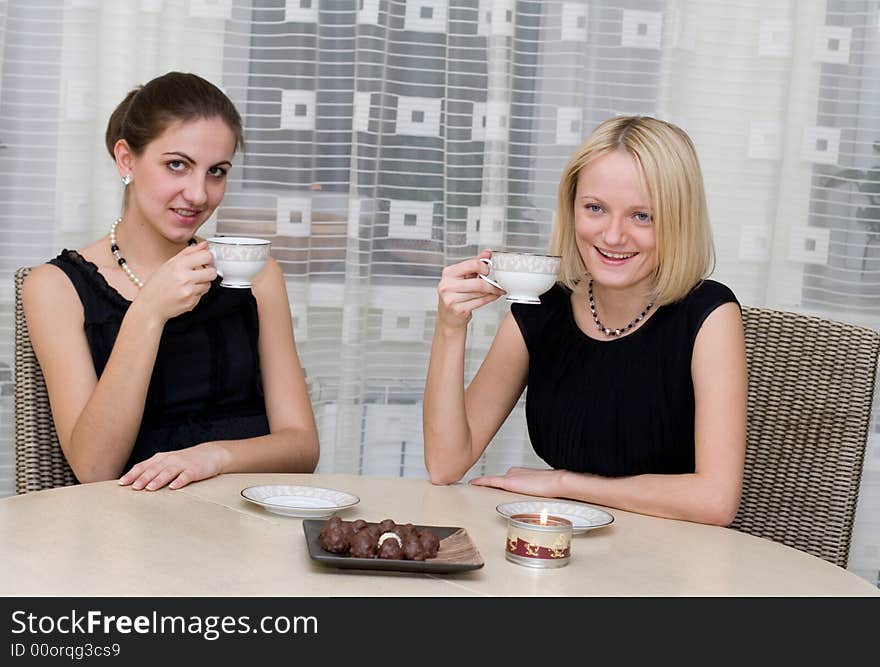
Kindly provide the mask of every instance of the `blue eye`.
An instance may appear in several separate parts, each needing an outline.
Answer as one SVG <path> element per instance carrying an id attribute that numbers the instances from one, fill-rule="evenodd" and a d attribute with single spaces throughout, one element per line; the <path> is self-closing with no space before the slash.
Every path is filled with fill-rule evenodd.
<path id="1" fill-rule="evenodd" d="M 217 166 L 219 167 L 212 167 L 208 173 L 213 176 L 217 178 L 221 178 L 225 177 L 227 173 L 227 169 Z"/>
<path id="2" fill-rule="evenodd" d="M 652 217 L 649 213 L 637 212 L 633 216 L 637 222 L 644 223 L 652 223 Z"/>
<path id="3" fill-rule="evenodd" d="M 174 172 L 178 172 L 183 171 L 186 167 L 185 163 L 180 160 L 172 160 L 167 163 L 168 168 Z"/>
<path id="4" fill-rule="evenodd" d="M 598 213 L 602 211 L 602 207 L 600 205 L 596 204 L 586 204 L 585 206 L 586 210 L 590 212 L 591 213 Z"/>

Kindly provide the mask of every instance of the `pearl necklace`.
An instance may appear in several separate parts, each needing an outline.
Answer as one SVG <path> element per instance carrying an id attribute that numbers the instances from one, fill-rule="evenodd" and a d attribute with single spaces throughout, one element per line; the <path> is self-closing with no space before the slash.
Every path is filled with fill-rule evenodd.
<path id="1" fill-rule="evenodd" d="M 131 270 L 126 261 L 121 255 L 119 247 L 116 241 L 116 228 L 122 220 L 121 216 L 112 223 L 109 233 L 110 248 L 112 253 L 118 264 L 126 274 L 131 281 L 140 289 L 144 287 L 144 282 Z M 194 245 L 197 241 L 193 238 L 189 238 L 188 245 Z"/>
<path id="2" fill-rule="evenodd" d="M 126 261 L 120 254 L 119 247 L 116 241 L 116 228 L 123 218 L 119 217 L 112 223 L 109 234 L 110 248 L 112 253 L 118 264 L 123 270 L 131 281 L 140 289 L 144 286 L 143 281 L 131 270 Z"/>
<path id="3" fill-rule="evenodd" d="M 653 306 L 653 302 L 650 302 L 638 316 L 623 328 L 610 329 L 606 327 L 600 322 L 595 305 L 593 290 L 593 280 L 590 279 L 588 290 L 588 304 L 596 327 L 607 336 L 618 336 L 630 330 L 641 321 L 642 321 Z"/>

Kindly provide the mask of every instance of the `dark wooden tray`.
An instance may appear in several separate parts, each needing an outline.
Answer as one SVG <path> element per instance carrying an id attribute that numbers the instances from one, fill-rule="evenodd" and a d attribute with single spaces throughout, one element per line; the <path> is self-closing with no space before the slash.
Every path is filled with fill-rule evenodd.
<path id="1" fill-rule="evenodd" d="M 359 558 L 346 554 L 334 554 L 326 551 L 321 547 L 318 539 L 320 531 L 326 520 L 304 519 L 302 523 L 310 555 L 312 559 L 325 565 L 340 568 L 431 573 L 450 573 L 474 570 L 483 567 L 483 561 L 473 542 L 464 530 L 459 527 L 415 526 L 419 531 L 429 529 L 441 540 L 441 547 L 436 558 L 419 561 L 372 558 Z M 457 539 L 460 554 L 462 537 L 468 542 L 465 546 L 473 549 L 467 561 L 444 559 L 444 547 L 443 540 L 459 532 L 464 531 Z"/>

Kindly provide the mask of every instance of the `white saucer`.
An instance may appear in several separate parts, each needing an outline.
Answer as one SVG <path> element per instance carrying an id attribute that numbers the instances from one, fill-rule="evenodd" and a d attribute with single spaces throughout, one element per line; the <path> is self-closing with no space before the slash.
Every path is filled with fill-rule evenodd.
<path id="1" fill-rule="evenodd" d="M 244 488 L 241 492 L 242 498 L 261 506 L 273 513 L 286 516 L 305 518 L 327 518 L 341 510 L 351 507 L 359 503 L 359 498 L 347 492 L 319 487 L 287 485 L 262 485 Z"/>
<path id="2" fill-rule="evenodd" d="M 549 501 L 537 500 L 539 501 L 524 501 L 499 504 L 495 510 L 505 518 L 515 514 L 540 514 L 542 510 L 546 509 L 549 515 L 561 517 L 571 521 L 573 529 L 572 534 L 580 534 L 593 529 L 609 525 L 614 521 L 614 517 L 607 512 L 585 504 L 567 502 Z"/>

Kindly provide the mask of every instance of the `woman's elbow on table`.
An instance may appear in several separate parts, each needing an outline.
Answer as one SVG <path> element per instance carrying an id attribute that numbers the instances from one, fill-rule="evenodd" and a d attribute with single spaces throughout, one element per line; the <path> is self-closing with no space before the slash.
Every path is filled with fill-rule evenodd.
<path id="1" fill-rule="evenodd" d="M 446 485 L 454 483 L 460 480 L 465 471 L 457 472 L 456 467 L 450 464 L 450 457 L 448 452 L 442 452 L 436 451 L 436 445 L 433 445 L 431 434 L 426 430 L 425 436 L 424 453 L 424 461 L 430 482 L 435 485 Z"/>
<path id="2" fill-rule="evenodd" d="M 449 475 L 433 474 L 429 472 L 429 478 L 430 482 L 434 485 L 443 486 L 452 484 L 460 480 L 460 478 L 453 475 Z"/>
<path id="3" fill-rule="evenodd" d="M 118 479 L 125 471 L 113 467 L 106 455 L 99 458 L 92 456 L 86 456 L 75 447 L 66 446 L 62 445 L 62 451 L 69 466 L 75 477 L 80 484 L 108 481 Z"/>
<path id="4" fill-rule="evenodd" d="M 462 474 L 457 474 L 455 471 L 448 468 L 442 468 L 436 464 L 432 464 L 426 461 L 426 469 L 427 469 L 430 482 L 435 485 L 448 485 L 457 482 L 461 479 Z"/>
<path id="5" fill-rule="evenodd" d="M 728 527 L 733 523 L 739 507 L 740 493 L 734 494 L 719 494 L 709 499 L 701 506 L 699 522 L 724 527 Z"/>
<path id="6" fill-rule="evenodd" d="M 319 438 L 316 427 L 308 425 L 291 425 L 272 431 L 270 438 L 270 442 L 274 443 L 272 448 L 259 455 L 260 460 L 247 465 L 256 463 L 258 471 L 269 471 L 291 473 L 313 473 L 317 467 L 320 456 Z M 223 472 L 243 472 L 239 464 L 231 467 Z"/>
<path id="7" fill-rule="evenodd" d="M 104 470 L 94 466 L 85 466 L 81 464 L 75 464 L 67 460 L 77 480 L 80 484 L 85 484 L 119 479 L 123 471 L 116 472 Z"/>
<path id="8" fill-rule="evenodd" d="M 313 473 L 317 467 L 320 457 L 320 448 L 318 435 L 316 430 L 308 430 L 300 441 L 302 449 L 301 466 L 304 469 L 299 472 Z"/>

